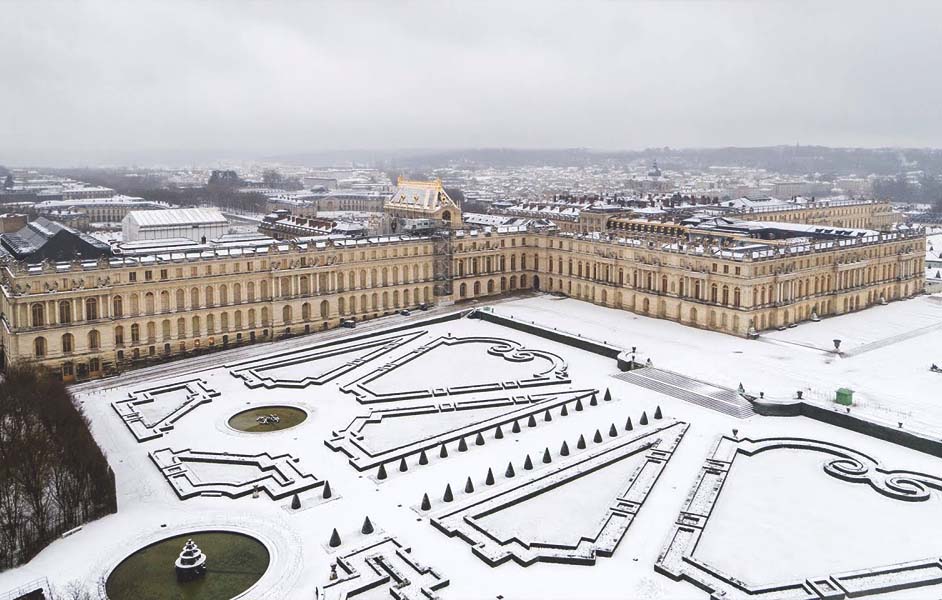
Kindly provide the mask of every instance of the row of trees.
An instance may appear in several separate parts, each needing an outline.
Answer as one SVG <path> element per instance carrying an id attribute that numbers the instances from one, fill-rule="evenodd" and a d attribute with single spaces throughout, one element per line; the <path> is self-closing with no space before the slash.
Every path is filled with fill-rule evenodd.
<path id="1" fill-rule="evenodd" d="M 902 174 L 892 178 L 881 179 L 874 182 L 874 195 L 878 198 L 886 198 L 896 202 L 927 204 L 933 205 L 936 211 L 942 211 L 942 182 L 937 176 L 929 174 L 923 175 L 915 180 L 911 180 Z"/>
<path id="2" fill-rule="evenodd" d="M 9 369 L 0 383 L 0 570 L 24 563 L 64 532 L 91 520 L 116 511 L 116 502 L 114 477 L 102 452 L 90 433 L 89 424 L 64 384 L 34 366 L 17 366 Z"/>

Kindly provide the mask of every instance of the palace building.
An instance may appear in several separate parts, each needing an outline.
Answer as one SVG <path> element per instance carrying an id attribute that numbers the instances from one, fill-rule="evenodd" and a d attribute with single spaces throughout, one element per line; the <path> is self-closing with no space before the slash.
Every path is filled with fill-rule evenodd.
<path id="1" fill-rule="evenodd" d="M 739 336 L 858 310 L 922 293 L 924 283 L 925 237 L 923 231 L 905 228 L 894 231 L 736 219 L 708 215 L 688 218 L 674 228 L 648 228 L 625 221 L 607 232 L 575 233 L 523 227 L 485 227 L 462 230 L 443 226 L 460 221 L 460 210 L 436 181 L 423 185 L 403 181 L 387 208 L 398 218 L 437 219 L 444 225 L 432 234 L 349 238 L 326 238 L 193 244 L 177 243 L 134 254 L 110 254 L 61 262 L 25 260 L 7 252 L 0 267 L 0 341 L 5 365 L 25 361 L 42 362 L 69 380 L 98 376 L 169 357 L 333 328 L 346 318 L 360 321 L 423 305 L 481 299 L 520 290 L 541 290 L 640 314 Z"/>
<path id="2" fill-rule="evenodd" d="M 396 219 L 417 220 L 431 220 L 442 221 L 453 228 L 459 228 L 462 224 L 461 210 L 444 189 L 440 180 L 428 181 L 421 181 L 407 180 L 400 177 L 396 188 L 384 206 L 384 212 L 389 216 Z"/>

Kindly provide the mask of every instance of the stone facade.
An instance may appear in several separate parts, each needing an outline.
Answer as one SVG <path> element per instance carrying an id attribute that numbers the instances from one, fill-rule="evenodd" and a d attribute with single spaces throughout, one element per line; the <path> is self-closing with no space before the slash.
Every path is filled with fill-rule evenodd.
<path id="1" fill-rule="evenodd" d="M 825 201 L 797 204 L 784 207 L 780 205 L 746 210 L 736 216 L 746 220 L 783 222 L 840 227 L 886 230 L 901 220 L 902 215 L 893 211 L 889 201 L 873 200 L 841 200 Z"/>
<path id="2" fill-rule="evenodd" d="M 879 231 L 888 230 L 901 221 L 902 213 L 894 212 L 889 202 L 879 200 L 825 200 L 800 204 L 789 203 L 735 210 L 725 209 L 721 210 L 709 204 L 699 207 L 700 212 L 723 215 L 749 221 L 792 223 L 835 227 L 869 229 Z M 649 219 L 628 215 L 588 215 L 588 219 L 580 216 L 578 227 L 560 227 L 560 231 L 623 231 L 676 237 L 685 233 L 684 227 L 670 219 L 670 215 L 665 212 L 662 219 Z"/>
<path id="3" fill-rule="evenodd" d="M 646 237 L 616 238 L 602 234 L 548 233 L 509 228 L 496 231 L 455 232 L 451 240 L 451 295 L 436 296 L 436 242 L 430 238 L 405 236 L 315 243 L 276 242 L 261 248 L 220 249 L 214 252 L 37 265 L 11 262 L 1 266 L 0 329 L 5 364 L 37 360 L 59 371 L 67 379 L 96 376 L 163 357 L 333 328 L 346 318 L 365 320 L 422 304 L 482 298 L 523 289 L 540 289 L 607 306 L 735 335 L 772 328 L 819 316 L 835 315 L 922 293 L 924 282 L 925 237 L 920 231 L 893 232 L 861 239 L 824 241 L 797 246 L 736 250 L 678 244 L 664 245 Z"/>

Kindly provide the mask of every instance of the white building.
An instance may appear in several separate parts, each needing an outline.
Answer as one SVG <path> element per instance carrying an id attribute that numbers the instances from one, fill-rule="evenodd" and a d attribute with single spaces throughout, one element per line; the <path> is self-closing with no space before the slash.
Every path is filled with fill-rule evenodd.
<path id="1" fill-rule="evenodd" d="M 130 211 L 122 222 L 123 241 L 131 241 L 168 239 L 187 239 L 197 242 L 204 242 L 221 236 L 227 233 L 229 225 L 225 217 L 216 208 L 192 208 L 182 209 Z"/>

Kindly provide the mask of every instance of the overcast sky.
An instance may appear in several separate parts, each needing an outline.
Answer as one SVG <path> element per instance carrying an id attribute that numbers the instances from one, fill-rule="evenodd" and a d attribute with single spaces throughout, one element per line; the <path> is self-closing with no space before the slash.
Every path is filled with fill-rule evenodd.
<path id="1" fill-rule="evenodd" d="M 340 2 L 46 2 L 35 0 L 0 1 L 0 164 L 83 164 L 144 162 L 175 157 L 251 157 L 330 149 L 506 147 L 586 147 L 602 149 L 736 145 L 821 144 L 836 146 L 942 146 L 942 2 L 649 2 Z"/>

